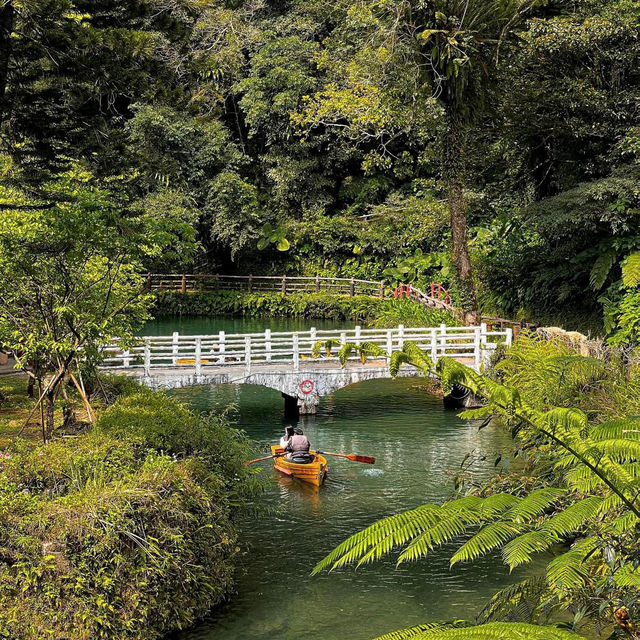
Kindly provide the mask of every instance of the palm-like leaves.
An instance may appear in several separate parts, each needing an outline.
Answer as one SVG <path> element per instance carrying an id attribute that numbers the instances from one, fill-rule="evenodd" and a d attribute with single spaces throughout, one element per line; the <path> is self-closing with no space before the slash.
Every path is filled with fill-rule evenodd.
<path id="1" fill-rule="evenodd" d="M 450 625 L 448 626 L 435 624 L 431 625 L 423 625 L 423 631 L 419 626 L 385 635 L 375 640 L 403 640 L 407 639 L 416 640 L 548 640 L 584 640 L 584 637 L 568 631 L 549 626 L 539 626 L 530 624 L 497 622 L 478 626 L 464 627 Z"/>
<path id="2" fill-rule="evenodd" d="M 640 520 L 640 510 L 636 498 L 640 493 L 640 421 L 637 417 L 618 420 L 592 427 L 582 411 L 570 408 L 553 408 L 548 411 L 539 411 L 527 405 L 518 392 L 481 375 L 452 359 L 441 358 L 436 368 L 445 390 L 458 383 L 487 401 L 487 407 L 473 413 L 474 417 L 501 416 L 512 424 L 522 424 L 530 439 L 555 445 L 554 467 L 560 479 L 559 487 L 542 487 L 523 496 L 496 493 L 488 497 L 468 496 L 440 505 L 429 504 L 382 519 L 346 540 L 315 567 L 314 572 L 370 562 L 396 552 L 398 563 L 423 557 L 444 544 L 467 537 L 452 555 L 451 564 L 474 560 L 488 553 L 498 551 L 510 569 L 532 561 L 535 555 L 563 544 L 570 546 L 548 564 L 541 589 L 560 597 L 573 589 L 600 580 L 606 552 L 603 540 L 610 536 L 631 535 Z M 471 638 L 515 638 L 519 635 L 488 635 L 499 629 L 506 633 L 507 627 L 484 626 L 467 629 L 417 628 L 407 631 L 415 635 L 388 637 Z M 418 355 L 416 345 L 406 345 L 404 350 L 393 354 L 390 365 L 391 375 L 396 375 L 401 364 L 417 364 L 423 371 L 432 371 L 427 354 Z M 598 373 L 598 366 L 587 359 L 558 362 L 570 384 Z M 640 573 L 626 569 L 617 573 L 619 584 L 640 586 Z M 545 629 L 546 636 L 527 635 L 522 637 L 556 637 Z M 518 633 L 517 627 L 509 627 L 509 633 Z M 577 500 L 576 491 L 584 492 Z M 580 373 L 570 373 L 575 366 Z"/>
<path id="3" fill-rule="evenodd" d="M 343 344 L 336 340 L 329 340 L 324 341 L 319 340 L 312 346 L 312 358 L 320 358 L 322 352 L 323 346 L 327 357 L 331 357 L 333 348 L 339 345 L 338 358 L 341 366 L 345 367 L 348 361 L 355 352 L 359 355 L 361 363 L 364 365 L 369 357 L 378 358 L 387 358 L 388 356 L 385 350 L 380 346 L 370 342 L 365 342 L 359 345 L 354 343 L 347 343 Z"/>

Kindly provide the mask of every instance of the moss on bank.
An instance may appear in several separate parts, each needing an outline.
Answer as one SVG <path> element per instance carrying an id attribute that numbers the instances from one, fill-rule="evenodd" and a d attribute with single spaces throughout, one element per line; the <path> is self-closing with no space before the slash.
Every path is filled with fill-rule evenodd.
<path id="1" fill-rule="evenodd" d="M 79 437 L 59 439 L 45 446 L 22 440 L 0 454 L 0 637 L 16 640 L 56 639 L 81 640 L 89 638 L 151 640 L 193 624 L 226 595 L 232 586 L 235 559 L 239 551 L 233 517 L 236 507 L 257 490 L 255 476 L 241 463 L 250 456 L 250 445 L 241 433 L 229 428 L 222 417 L 198 416 L 165 395 L 139 389 L 134 395 L 120 399 L 102 415 L 94 430 Z"/>
<path id="2" fill-rule="evenodd" d="M 367 296 L 350 296 L 334 295 L 323 292 L 313 293 L 296 293 L 285 295 L 281 293 L 251 293 L 239 291 L 220 291 L 208 293 L 193 293 L 159 292 L 154 313 L 158 316 L 185 315 L 198 316 L 232 315 L 256 317 L 267 316 L 296 317 L 359 322 L 376 326 L 392 326 L 402 323 L 408 326 L 435 326 L 443 323 L 454 324 L 452 314 L 445 311 L 427 309 L 422 305 L 411 300 L 380 299 Z"/>

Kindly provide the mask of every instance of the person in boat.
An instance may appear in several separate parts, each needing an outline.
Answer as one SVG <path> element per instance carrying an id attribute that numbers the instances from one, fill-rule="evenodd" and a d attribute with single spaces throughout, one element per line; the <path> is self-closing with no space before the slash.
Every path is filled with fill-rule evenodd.
<path id="1" fill-rule="evenodd" d="M 285 429 L 285 434 L 281 437 L 280 442 L 280 446 L 284 449 L 285 449 L 288 443 L 293 436 L 294 434 L 294 427 L 292 426 L 286 426 Z"/>
<path id="2" fill-rule="evenodd" d="M 300 428 L 295 428 L 293 434 L 284 448 L 287 454 L 285 459 L 290 462 L 302 464 L 313 462 L 314 456 L 309 453 L 310 447 L 310 443 L 308 439 Z"/>

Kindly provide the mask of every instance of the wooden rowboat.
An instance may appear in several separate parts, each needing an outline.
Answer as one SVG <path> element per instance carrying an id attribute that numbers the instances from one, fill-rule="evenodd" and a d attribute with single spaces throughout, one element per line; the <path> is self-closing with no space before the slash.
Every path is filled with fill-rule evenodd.
<path id="1" fill-rule="evenodd" d="M 298 478 L 302 481 L 318 487 L 324 483 L 328 472 L 328 466 L 326 458 L 324 456 L 313 451 L 309 451 L 314 457 L 314 461 L 307 464 L 303 464 L 288 462 L 283 455 L 278 455 L 284 453 L 283 448 L 277 445 L 271 445 L 272 456 L 279 456 L 274 458 L 274 468 L 285 475 Z"/>

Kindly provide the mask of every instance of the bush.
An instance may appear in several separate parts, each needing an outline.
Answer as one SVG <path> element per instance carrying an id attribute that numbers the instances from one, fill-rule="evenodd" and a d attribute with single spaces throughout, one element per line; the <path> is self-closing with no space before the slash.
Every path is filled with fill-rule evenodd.
<path id="1" fill-rule="evenodd" d="M 297 293 L 286 295 L 279 293 L 255 293 L 226 291 L 207 293 L 194 293 L 184 294 L 172 292 L 160 292 L 157 296 L 155 313 L 159 316 L 166 315 L 189 315 L 198 316 L 241 315 L 254 317 L 271 316 L 297 317 L 371 323 L 380 317 L 393 318 L 396 325 L 407 319 L 406 326 L 418 326 L 414 322 L 430 322 L 425 326 L 434 326 L 442 323 L 453 324 L 453 318 L 450 313 L 426 309 L 422 304 L 409 300 L 378 299 L 367 296 L 342 296 L 329 294 L 324 292 L 312 293 Z"/>
<path id="2" fill-rule="evenodd" d="M 223 417 L 199 417 L 165 395 L 148 391 L 121 398 L 102 415 L 94 432 L 42 446 L 21 442 L 0 458 L 0 639 L 29 640 L 51 637 L 61 640 L 103 639 L 108 640 L 152 640 L 188 626 L 207 613 L 232 587 L 235 558 L 239 550 L 233 519 L 236 508 L 257 488 L 254 473 L 241 464 L 250 454 L 247 438 L 227 426 Z"/>

